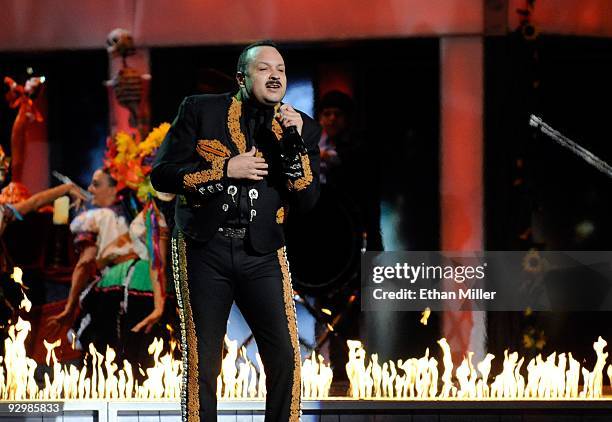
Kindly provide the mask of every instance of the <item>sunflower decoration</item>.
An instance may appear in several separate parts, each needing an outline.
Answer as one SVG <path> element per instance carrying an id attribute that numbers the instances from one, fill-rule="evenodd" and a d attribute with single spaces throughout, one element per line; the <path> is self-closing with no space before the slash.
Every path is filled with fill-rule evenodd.
<path id="1" fill-rule="evenodd" d="M 532 247 L 525 255 L 522 262 L 523 270 L 528 273 L 534 274 L 541 273 L 544 269 L 545 264 L 538 250 Z"/>
<path id="2" fill-rule="evenodd" d="M 542 351 L 547 342 L 547 340 L 543 330 L 539 330 L 534 327 L 530 326 L 525 331 L 523 334 L 522 344 L 525 349 L 538 353 Z"/>
<path id="3" fill-rule="evenodd" d="M 163 123 L 152 130 L 144 140 L 140 141 L 139 137 L 123 132 L 119 132 L 113 137 L 109 137 L 107 141 L 107 150 L 104 160 L 105 167 L 109 169 L 113 178 L 117 181 L 119 190 L 127 188 L 135 191 L 139 200 L 144 203 L 151 197 L 158 195 L 152 186 L 149 177 L 155 155 L 170 127 L 170 123 Z"/>

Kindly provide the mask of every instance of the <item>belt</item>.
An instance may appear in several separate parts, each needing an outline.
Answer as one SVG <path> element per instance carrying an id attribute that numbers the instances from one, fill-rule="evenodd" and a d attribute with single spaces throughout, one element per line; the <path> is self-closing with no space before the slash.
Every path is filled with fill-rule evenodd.
<path id="1" fill-rule="evenodd" d="M 242 239 L 246 237 L 246 227 L 239 228 L 225 227 L 221 227 L 217 230 L 226 237 Z"/>
<path id="2" fill-rule="evenodd" d="M 129 260 L 136 260 L 140 257 L 134 252 L 129 252 L 128 254 L 115 257 L 111 259 L 105 258 L 101 259 L 96 262 L 97 268 L 101 270 L 102 269 L 108 267 L 112 267 L 120 264 Z"/>

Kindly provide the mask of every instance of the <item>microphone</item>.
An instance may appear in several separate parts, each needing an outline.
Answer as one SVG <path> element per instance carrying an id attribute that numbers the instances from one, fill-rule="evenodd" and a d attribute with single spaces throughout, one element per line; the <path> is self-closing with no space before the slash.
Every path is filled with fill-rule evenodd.
<path id="1" fill-rule="evenodd" d="M 306 154 L 306 149 L 304 141 L 298 131 L 296 126 L 290 126 L 283 129 L 283 136 L 279 146 L 280 146 L 280 152 L 281 172 L 291 180 L 296 180 L 304 176 L 304 171 L 301 162 L 301 154 Z"/>
<path id="2" fill-rule="evenodd" d="M 93 195 L 88 191 L 79 186 L 70 179 L 69 177 L 62 174 L 57 171 L 53 170 L 52 175 L 57 179 L 63 183 L 68 184 L 73 184 L 86 199 L 86 201 L 90 201 L 93 199 Z"/>
<path id="3" fill-rule="evenodd" d="M 285 128 L 284 131 L 283 141 L 287 143 L 301 154 L 305 154 L 307 151 L 305 143 L 301 135 L 300 135 L 296 126 L 292 125 Z"/>
<path id="4" fill-rule="evenodd" d="M 285 151 L 283 155 L 292 155 L 307 154 L 307 149 L 305 143 L 302 137 L 298 131 L 297 126 L 291 125 L 292 126 L 283 127 L 283 136 L 281 149 Z M 283 115 L 279 112 L 277 116 Z"/>
<path id="5" fill-rule="evenodd" d="M 290 136 L 300 136 L 298 130 L 297 131 L 297 126 L 293 125 L 288 127 L 287 127 L 284 132 L 288 134 Z"/>

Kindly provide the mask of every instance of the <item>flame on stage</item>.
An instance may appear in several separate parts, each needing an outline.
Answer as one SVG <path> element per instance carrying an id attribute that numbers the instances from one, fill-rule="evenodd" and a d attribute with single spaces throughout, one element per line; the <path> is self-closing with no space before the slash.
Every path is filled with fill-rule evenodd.
<path id="1" fill-rule="evenodd" d="M 527 362 L 515 352 L 504 351 L 502 371 L 493 376 L 491 372 L 491 363 L 496 356 L 488 353 L 482 361 L 473 363 L 473 353 L 468 353 L 458 367 L 454 369 L 449 343 L 443 338 L 437 341 L 443 355 L 441 364 L 426 351 L 423 357 L 380 362 L 376 353 L 368 357 L 360 341 L 348 340 L 349 358 L 345 368 L 349 381 L 349 388 L 344 397 L 329 396 L 334 373 L 322 356 L 313 352 L 302 364 L 302 398 L 307 399 L 427 400 L 520 400 L 533 399 L 556 400 L 581 399 L 603 399 L 604 369 L 608 380 L 612 384 L 612 365 L 607 365 L 606 341 L 600 337 L 593 345 L 596 356 L 595 366 L 591 369 L 584 367 L 569 354 L 554 352 L 545 358 L 540 355 Z M 89 356 L 80 366 L 59 363 L 54 350 L 61 342 L 45 343 L 47 351 L 46 362 L 50 370 L 46 371 L 42 380 L 35 377 L 37 362 L 27 356 L 25 344 L 32 325 L 20 317 L 17 322 L 10 326 L 5 344 L 5 355 L 0 357 L 0 400 L 126 400 L 130 399 L 179 401 L 183 364 L 172 356 L 177 344 L 171 343 L 169 351 L 163 355 L 164 345 L 162 340 L 155 339 L 147 349 L 154 363 L 149 369 L 136 368 L 128 361 L 116 362 L 116 353 L 111 347 L 102 353 L 90 345 Z M 257 353 L 255 364 L 249 360 L 244 347 L 238 350 L 237 341 L 226 339 L 226 352 L 217 381 L 217 398 L 228 400 L 265 399 L 265 369 Z M 21 271 L 16 269 L 13 275 L 14 281 L 21 284 Z M 32 304 L 25 298 L 21 305 L 23 309 L 29 310 Z M 137 370 L 142 377 L 134 377 Z"/>

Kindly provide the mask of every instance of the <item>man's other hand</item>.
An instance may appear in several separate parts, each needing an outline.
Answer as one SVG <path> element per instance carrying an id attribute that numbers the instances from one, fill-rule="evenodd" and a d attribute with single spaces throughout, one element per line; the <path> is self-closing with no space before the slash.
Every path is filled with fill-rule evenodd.
<path id="1" fill-rule="evenodd" d="M 251 150 L 231 158 L 228 163 L 227 170 L 227 176 L 236 179 L 246 179 L 258 181 L 268 174 L 268 164 L 266 163 L 264 158 L 256 157 L 256 148 L 252 146 Z"/>

